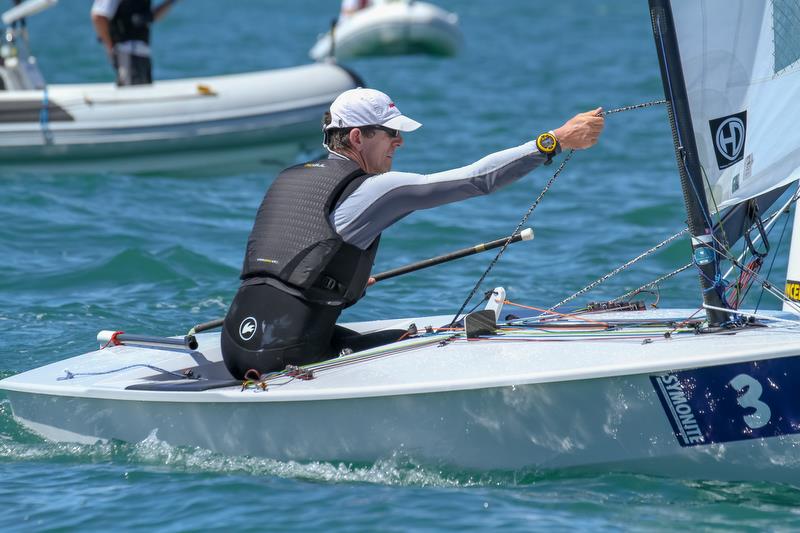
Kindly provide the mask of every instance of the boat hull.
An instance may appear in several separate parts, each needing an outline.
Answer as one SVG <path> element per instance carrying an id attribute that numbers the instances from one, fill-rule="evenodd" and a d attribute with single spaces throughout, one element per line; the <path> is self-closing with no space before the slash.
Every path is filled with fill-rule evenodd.
<path id="1" fill-rule="evenodd" d="M 420 337 L 313 367 L 313 380 L 271 377 L 265 390 L 234 384 L 222 365 L 217 334 L 198 335 L 200 347 L 193 352 L 120 345 L 38 368 L 0 381 L 18 422 L 49 440 L 90 443 L 114 439 L 136 443 L 154 437 L 171 445 L 200 447 L 224 454 L 270 457 L 277 460 L 371 462 L 399 454 L 421 464 L 446 465 L 473 470 L 578 468 L 709 479 L 740 479 L 800 482 L 800 457 L 796 453 L 800 432 L 800 404 L 793 395 L 800 377 L 800 346 L 795 327 L 772 326 L 742 330 L 734 335 L 667 335 L 649 328 L 632 333 L 624 325 L 612 330 L 557 333 L 577 340 L 556 339 L 546 330 L 526 340 L 447 340 L 449 334 Z M 444 323 L 449 317 L 426 317 L 347 325 L 358 331 Z M 154 371 L 154 367 L 179 373 L 188 368 L 222 386 L 182 390 L 186 382 Z M 646 320 L 663 320 L 665 312 L 651 311 L 632 315 Z M 670 315 L 670 324 L 689 313 Z"/>
<path id="2" fill-rule="evenodd" d="M 334 55 L 340 59 L 359 57 L 392 55 L 425 54 L 443 56 L 453 56 L 459 49 L 462 38 L 457 22 L 457 16 L 430 4 L 422 2 L 393 2 L 366 9 L 351 16 L 336 27 L 334 33 Z M 319 61 L 331 55 L 331 37 L 330 32 L 321 37 L 309 53 L 311 58 Z"/>
<path id="3" fill-rule="evenodd" d="M 357 85 L 359 81 L 347 71 L 335 65 L 320 64 L 255 73 L 157 82 L 150 86 L 118 87 L 108 84 L 52 85 L 46 91 L 16 91 L 0 94 L 0 108 L 18 109 L 0 120 L 0 162 L 5 170 L 34 172 L 119 171 L 141 173 L 183 170 L 189 172 L 213 172 L 217 169 L 230 170 L 232 162 L 250 168 L 287 165 L 300 155 L 319 152 L 319 119 L 338 94 Z"/>
<path id="4" fill-rule="evenodd" d="M 606 471 L 628 471 L 667 476 L 800 482 L 800 459 L 795 452 L 799 437 L 791 435 L 769 440 L 753 440 L 689 448 L 679 446 L 646 375 L 565 383 L 524 385 L 441 393 L 303 402 L 202 403 L 131 401 L 54 396 L 7 392 L 15 417 L 24 425 L 50 440 L 89 443 L 114 439 L 136 443 L 153 436 L 171 445 L 199 447 L 230 455 L 262 456 L 279 460 L 369 462 L 399 454 L 421 464 L 448 465 L 475 470 L 588 468 Z"/>

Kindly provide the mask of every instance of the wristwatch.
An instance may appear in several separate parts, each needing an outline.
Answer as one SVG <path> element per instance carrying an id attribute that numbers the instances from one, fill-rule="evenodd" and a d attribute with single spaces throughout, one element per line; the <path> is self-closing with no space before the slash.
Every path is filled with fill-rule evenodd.
<path id="1" fill-rule="evenodd" d="M 536 146 L 539 151 L 547 156 L 547 159 L 544 164 L 547 165 L 551 164 L 557 148 L 558 142 L 555 136 L 552 132 L 547 132 L 539 135 L 536 140 Z"/>

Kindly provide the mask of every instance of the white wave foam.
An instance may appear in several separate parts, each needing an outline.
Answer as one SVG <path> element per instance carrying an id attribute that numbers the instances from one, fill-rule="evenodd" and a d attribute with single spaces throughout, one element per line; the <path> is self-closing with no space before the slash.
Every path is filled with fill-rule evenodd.
<path id="1" fill-rule="evenodd" d="M 133 446 L 132 455 L 140 462 L 168 466 L 172 468 L 206 472 L 247 474 L 257 476 L 273 476 L 336 483 L 371 483 L 395 486 L 407 486 L 460 487 L 479 484 L 472 480 L 462 480 L 439 471 L 432 470 L 413 463 L 397 454 L 370 465 L 356 465 L 343 463 L 280 461 L 271 459 L 246 456 L 227 456 L 199 448 L 176 447 L 158 439 L 157 431 L 153 431 L 147 438 Z"/>
<path id="2" fill-rule="evenodd" d="M 399 453 L 371 464 L 316 462 L 305 463 L 247 456 L 228 456 L 200 448 L 173 446 L 158 439 L 157 429 L 141 442 L 133 444 L 116 441 L 95 444 L 57 443 L 46 441 L 31 433 L 15 422 L 11 416 L 9 402 L 4 400 L 0 402 L 0 460 L 25 461 L 58 460 L 125 462 L 147 466 L 157 466 L 179 471 L 270 476 L 330 483 L 369 483 L 393 486 L 450 487 L 482 486 L 486 483 L 452 472 L 448 473 L 419 465 Z"/>

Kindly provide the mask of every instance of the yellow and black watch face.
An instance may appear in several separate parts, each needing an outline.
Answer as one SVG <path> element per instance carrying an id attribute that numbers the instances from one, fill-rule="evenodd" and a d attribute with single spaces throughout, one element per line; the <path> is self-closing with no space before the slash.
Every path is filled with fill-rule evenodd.
<path id="1" fill-rule="evenodd" d="M 536 141 L 537 148 L 544 153 L 551 153 L 555 151 L 557 142 L 555 136 L 549 132 L 539 135 Z"/>

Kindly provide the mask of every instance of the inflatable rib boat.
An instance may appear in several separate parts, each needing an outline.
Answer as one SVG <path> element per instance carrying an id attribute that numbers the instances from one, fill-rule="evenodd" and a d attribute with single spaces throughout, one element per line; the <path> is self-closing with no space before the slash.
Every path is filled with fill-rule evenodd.
<path id="1" fill-rule="evenodd" d="M 462 39 L 458 24 L 458 16 L 429 3 L 401 0 L 397 1 L 378 3 L 339 21 L 332 31 L 322 35 L 309 54 L 312 59 L 319 60 L 332 56 L 340 59 L 361 56 L 398 55 L 410 54 L 453 55 L 457 52 Z"/>
<path id="2" fill-rule="evenodd" d="M 318 64 L 250 73 L 160 81 L 148 85 L 121 87 L 108 83 L 46 85 L 28 46 L 25 28 L 11 25 L 6 30 L 0 65 L 0 165 L 4 170 L 62 172 L 111 170 L 138 173 L 184 170 L 213 172 L 217 169 L 230 170 L 232 164 L 262 165 L 284 165 L 292 162 L 301 153 L 319 149 L 320 118 L 335 97 L 343 91 L 364 84 L 354 74 L 334 64 Z"/>

